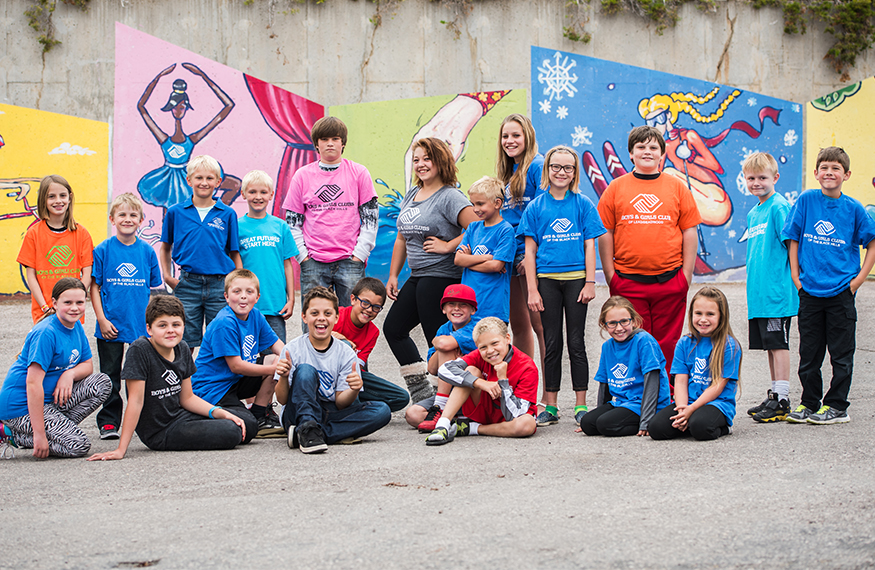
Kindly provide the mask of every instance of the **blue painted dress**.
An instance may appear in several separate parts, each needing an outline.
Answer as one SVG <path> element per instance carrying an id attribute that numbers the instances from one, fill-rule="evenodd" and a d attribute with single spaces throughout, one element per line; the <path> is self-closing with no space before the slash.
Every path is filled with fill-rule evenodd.
<path id="1" fill-rule="evenodd" d="M 193 149 L 195 145 L 187 135 L 182 143 L 175 143 L 168 137 L 161 146 L 165 161 L 164 165 L 148 173 L 142 177 L 138 184 L 138 190 L 142 199 L 149 204 L 166 209 L 183 202 L 192 197 L 192 191 L 186 180 L 187 173 L 186 168 Z"/>

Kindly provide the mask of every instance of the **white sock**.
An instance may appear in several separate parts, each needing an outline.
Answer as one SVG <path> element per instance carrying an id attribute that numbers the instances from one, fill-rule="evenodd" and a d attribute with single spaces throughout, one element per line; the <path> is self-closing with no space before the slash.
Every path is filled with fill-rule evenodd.
<path id="1" fill-rule="evenodd" d="M 479 428 L 481 424 L 476 422 L 470 422 L 469 425 L 469 435 L 479 435 Z"/>
<path id="2" fill-rule="evenodd" d="M 773 380 L 771 383 L 771 388 L 772 392 L 777 393 L 778 393 L 777 383 L 778 382 Z"/>
<path id="3" fill-rule="evenodd" d="M 449 395 L 436 394 L 434 404 L 438 406 L 442 410 L 444 409 L 447 403 Z"/>
<path id="4" fill-rule="evenodd" d="M 451 420 L 448 418 L 444 416 L 442 416 L 438 421 L 436 425 L 436 429 L 443 428 L 447 429 L 449 432 L 449 429 L 451 424 Z"/>
<path id="5" fill-rule="evenodd" d="M 789 381 L 775 381 L 773 384 L 773 391 L 778 394 L 778 400 L 785 400 L 789 401 Z"/>

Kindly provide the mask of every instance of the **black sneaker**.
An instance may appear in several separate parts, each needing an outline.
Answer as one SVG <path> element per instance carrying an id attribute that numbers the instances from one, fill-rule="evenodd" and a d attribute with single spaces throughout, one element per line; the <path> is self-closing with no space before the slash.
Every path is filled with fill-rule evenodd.
<path id="1" fill-rule="evenodd" d="M 327 446 L 322 428 L 316 422 L 311 420 L 297 427 L 295 431 L 298 445 L 301 451 L 306 454 L 313 453 L 320 453 L 327 450 Z"/>
<path id="2" fill-rule="evenodd" d="M 99 428 L 101 440 L 118 440 L 120 437 L 117 426 L 111 424 L 107 424 Z"/>
<path id="3" fill-rule="evenodd" d="M 776 422 L 785 420 L 790 412 L 789 405 L 789 401 L 785 399 L 778 400 L 778 395 L 770 390 L 766 404 L 764 408 L 751 416 L 753 420 L 760 423 Z"/>
<path id="4" fill-rule="evenodd" d="M 267 414 L 257 420 L 258 430 L 256 438 L 260 439 L 285 437 L 285 431 L 282 426 L 277 415 L 273 410 L 273 406 L 267 408 Z"/>
<path id="5" fill-rule="evenodd" d="M 765 410 L 770 399 L 774 393 L 772 390 L 767 390 L 767 398 L 763 402 L 756 406 L 752 407 L 747 410 L 747 415 L 753 416 L 756 414 Z"/>

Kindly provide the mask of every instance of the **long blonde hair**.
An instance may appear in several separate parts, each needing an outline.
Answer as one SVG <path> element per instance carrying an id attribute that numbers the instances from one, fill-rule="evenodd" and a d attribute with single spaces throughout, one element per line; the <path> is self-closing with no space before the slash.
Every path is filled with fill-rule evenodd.
<path id="1" fill-rule="evenodd" d="M 723 292 L 717 288 L 708 286 L 701 289 L 694 295 L 691 301 L 688 316 L 689 335 L 698 342 L 703 338 L 694 326 L 693 310 L 696 300 L 702 298 L 712 301 L 717 305 L 720 319 L 718 325 L 710 336 L 712 347 L 709 369 L 712 385 L 718 379 L 723 377 L 723 367 L 724 355 L 729 337 L 734 341 L 734 349 L 739 351 L 739 376 L 740 376 L 741 360 L 742 356 L 739 342 L 733 333 L 730 324 L 730 320 L 728 300 Z M 740 377 L 738 383 L 740 387 Z"/>
<path id="2" fill-rule="evenodd" d="M 514 113 L 506 117 L 501 124 L 499 132 L 496 168 L 496 176 L 503 184 L 509 186 L 510 194 L 509 206 L 513 206 L 521 200 L 525 193 L 527 180 L 527 172 L 538 151 L 535 131 L 530 119 L 525 115 Z M 520 125 L 525 143 L 524 153 L 514 173 L 514 159 L 507 155 L 502 145 L 502 134 L 504 126 L 512 121 Z"/>

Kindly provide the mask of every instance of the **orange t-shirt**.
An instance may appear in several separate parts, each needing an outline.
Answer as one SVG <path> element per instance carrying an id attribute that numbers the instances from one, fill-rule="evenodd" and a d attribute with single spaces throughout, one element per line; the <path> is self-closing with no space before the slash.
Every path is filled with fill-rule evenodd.
<path id="1" fill-rule="evenodd" d="M 65 277 L 80 278 L 80 271 L 85 267 L 93 266 L 93 246 L 91 236 L 81 224 L 77 224 L 77 231 L 52 232 L 44 219 L 26 232 L 17 260 L 21 265 L 35 269 L 42 294 L 47 303 L 51 303 L 52 290 L 56 282 Z M 43 314 L 42 310 L 32 295 L 32 316 L 35 323 Z"/>
<path id="2" fill-rule="evenodd" d="M 638 179 L 630 173 L 613 180 L 599 200 L 598 209 L 605 228 L 613 232 L 615 269 L 622 272 L 643 275 L 658 275 L 682 266 L 682 231 L 694 227 L 702 221 L 694 198 L 688 188 L 676 177 L 664 174 L 653 180 Z"/>

